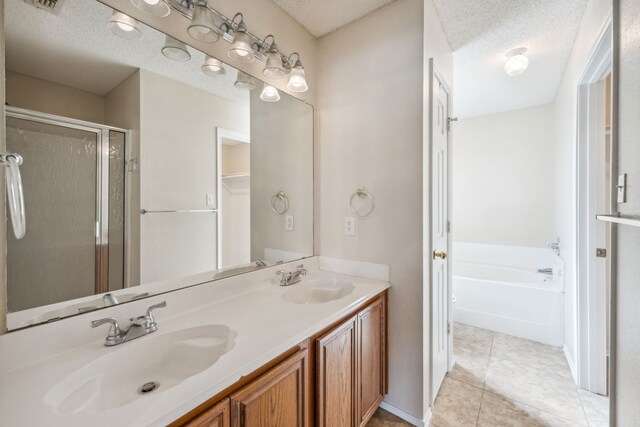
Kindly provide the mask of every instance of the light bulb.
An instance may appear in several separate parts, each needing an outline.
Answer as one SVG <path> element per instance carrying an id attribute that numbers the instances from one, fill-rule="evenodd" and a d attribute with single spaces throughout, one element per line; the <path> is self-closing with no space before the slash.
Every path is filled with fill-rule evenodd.
<path id="1" fill-rule="evenodd" d="M 143 34 L 140 29 L 137 21 L 129 16 L 114 10 L 112 16 L 106 26 L 115 34 L 129 40 L 143 40 Z"/>
<path id="2" fill-rule="evenodd" d="M 251 47 L 252 41 L 251 37 L 245 32 L 241 31 L 236 31 L 234 35 L 233 44 L 231 48 L 228 52 L 229 57 L 238 61 L 246 63 L 251 62 L 254 60 L 253 52 Z"/>
<path id="3" fill-rule="evenodd" d="M 510 76 L 515 76 L 519 75 L 523 73 L 527 70 L 529 62 L 527 57 L 524 55 L 528 50 L 525 48 L 519 48 L 507 52 L 506 57 L 508 58 L 504 66 L 504 72 Z"/>
<path id="4" fill-rule="evenodd" d="M 207 55 L 204 63 L 201 68 L 203 73 L 211 77 L 222 77 L 227 73 L 222 62 L 215 58 Z"/>
<path id="5" fill-rule="evenodd" d="M 308 90 L 308 86 L 306 82 L 305 73 L 300 60 L 298 60 L 295 65 L 291 72 L 291 76 L 287 85 L 288 89 L 294 92 L 305 92 Z"/>
<path id="6" fill-rule="evenodd" d="M 169 15 L 171 10 L 168 4 L 163 0 L 130 0 L 133 5 L 138 9 L 148 14 L 160 17 L 165 17 Z"/>
<path id="7" fill-rule="evenodd" d="M 276 102 L 280 100 L 280 96 L 278 90 L 272 86 L 269 85 L 265 83 L 261 94 L 260 97 L 263 101 L 270 102 Z"/>
<path id="8" fill-rule="evenodd" d="M 144 1 L 150 5 L 152 5 L 153 6 L 158 4 L 160 0 L 142 0 Z"/>

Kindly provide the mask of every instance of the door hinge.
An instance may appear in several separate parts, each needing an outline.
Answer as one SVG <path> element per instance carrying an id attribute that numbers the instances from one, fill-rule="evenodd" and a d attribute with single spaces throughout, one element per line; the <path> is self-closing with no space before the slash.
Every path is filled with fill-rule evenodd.
<path id="1" fill-rule="evenodd" d="M 447 325 L 447 334 L 451 334 L 451 322 L 448 322 Z"/>
<path id="2" fill-rule="evenodd" d="M 447 221 L 447 233 L 450 233 L 451 231 L 451 222 L 449 221 Z"/>
<path id="3" fill-rule="evenodd" d="M 607 250 L 604 248 L 596 248 L 596 257 L 602 258 L 606 258 L 607 254 Z"/>

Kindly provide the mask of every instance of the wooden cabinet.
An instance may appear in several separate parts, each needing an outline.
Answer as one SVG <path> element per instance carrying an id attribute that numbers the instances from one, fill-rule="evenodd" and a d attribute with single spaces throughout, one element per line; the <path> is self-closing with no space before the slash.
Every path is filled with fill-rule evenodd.
<path id="1" fill-rule="evenodd" d="M 216 395 L 200 406 L 174 422 L 171 426 L 214 427 L 309 427 L 313 425 L 325 427 L 364 427 L 382 401 L 387 386 L 386 367 L 386 292 L 364 303 L 340 321 L 306 340 Z"/>
<path id="2" fill-rule="evenodd" d="M 356 318 L 355 316 L 318 339 L 316 345 L 317 357 L 316 361 L 317 369 L 316 381 L 317 385 L 316 406 L 318 426 L 330 426 L 349 427 L 354 425 L 356 409 L 356 367 L 357 355 Z"/>
<path id="3" fill-rule="evenodd" d="M 317 426 L 328 427 L 361 427 L 365 426 L 382 401 L 385 393 L 386 381 L 386 348 L 385 299 L 379 298 L 343 323 L 316 339 L 316 383 L 317 387 L 316 406 Z"/>
<path id="4" fill-rule="evenodd" d="M 358 420 L 357 425 L 363 427 L 367 423 L 382 401 L 385 393 L 386 373 L 385 364 L 386 360 L 385 333 L 385 308 L 383 299 L 379 299 L 359 313 L 357 317 L 358 347 L 357 380 L 357 408 Z"/>
<path id="5" fill-rule="evenodd" d="M 190 427 L 230 427 L 230 413 L 229 398 L 227 398 L 203 412 L 196 418 L 190 420 L 186 425 Z"/>
<path id="6" fill-rule="evenodd" d="M 231 412 L 231 427 L 298 427 L 307 426 L 308 394 L 306 383 L 307 379 L 305 374 L 307 359 L 307 349 L 303 349 L 240 390 L 232 395 L 230 399 Z"/>

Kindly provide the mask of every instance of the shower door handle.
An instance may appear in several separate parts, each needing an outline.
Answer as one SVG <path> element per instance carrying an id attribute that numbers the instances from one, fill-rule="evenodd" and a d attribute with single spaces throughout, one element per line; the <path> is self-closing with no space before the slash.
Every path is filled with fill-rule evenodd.
<path id="1" fill-rule="evenodd" d="M 447 253 L 443 251 L 433 251 L 433 257 L 434 261 L 436 259 L 446 260 L 447 258 Z"/>
<path id="2" fill-rule="evenodd" d="M 9 207 L 15 238 L 20 240 L 24 237 L 26 229 L 26 221 L 23 189 L 19 165 L 24 161 L 19 154 L 13 153 L 0 154 L 0 163 L 6 167 L 5 171 L 7 194 Z"/>

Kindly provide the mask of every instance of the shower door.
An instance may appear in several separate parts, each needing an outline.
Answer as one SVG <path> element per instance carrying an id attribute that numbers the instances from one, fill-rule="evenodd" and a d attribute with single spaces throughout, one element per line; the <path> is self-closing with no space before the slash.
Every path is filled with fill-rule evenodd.
<path id="1" fill-rule="evenodd" d="M 8 107 L 6 116 L 7 150 L 23 156 L 22 174 L 27 225 L 25 237 L 19 241 L 7 232 L 7 266 L 8 304 L 10 312 L 56 303 L 124 287 L 125 195 L 125 167 L 126 131 Z"/>

